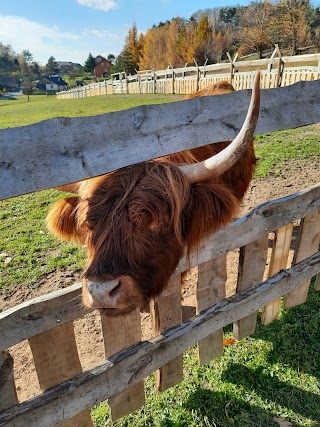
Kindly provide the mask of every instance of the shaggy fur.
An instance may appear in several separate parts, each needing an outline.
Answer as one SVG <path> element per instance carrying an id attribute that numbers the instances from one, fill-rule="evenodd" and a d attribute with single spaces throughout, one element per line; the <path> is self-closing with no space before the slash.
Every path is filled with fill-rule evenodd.
<path id="1" fill-rule="evenodd" d="M 175 269 L 183 253 L 185 246 L 189 249 L 197 246 L 204 235 L 231 221 L 237 213 L 239 205 L 252 178 L 256 161 L 252 141 L 243 157 L 229 170 L 220 176 L 197 184 L 191 184 L 176 165 L 201 161 L 224 149 L 230 142 L 224 142 L 210 145 L 123 168 L 106 175 L 88 180 L 77 185 L 78 196 L 60 200 L 52 208 L 47 217 L 48 229 L 59 238 L 77 241 L 82 244 L 86 244 L 88 249 L 88 262 L 84 277 L 93 281 L 100 281 L 118 278 L 121 285 L 120 301 L 122 305 L 118 310 L 110 309 L 109 315 L 123 314 L 143 304 L 132 301 L 147 301 L 161 292 Z"/>

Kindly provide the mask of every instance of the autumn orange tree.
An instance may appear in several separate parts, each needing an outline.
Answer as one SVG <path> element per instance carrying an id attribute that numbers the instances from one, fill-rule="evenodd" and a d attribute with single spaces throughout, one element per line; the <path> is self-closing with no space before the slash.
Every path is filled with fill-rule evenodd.
<path id="1" fill-rule="evenodd" d="M 123 51 L 116 62 L 117 68 L 121 67 L 128 73 L 132 73 L 136 70 L 152 69 L 157 70 L 171 66 L 175 68 L 196 63 L 200 65 L 220 62 L 227 58 L 227 52 L 243 55 L 256 52 L 261 59 L 264 51 L 272 48 L 276 42 L 281 48 L 292 47 L 292 53 L 296 54 L 299 46 L 306 46 L 312 39 L 315 44 L 320 38 L 319 22 L 320 10 L 311 6 L 310 0 L 257 0 L 252 2 L 247 6 L 237 6 L 199 10 L 191 15 L 190 19 L 185 19 L 178 17 L 166 22 L 161 22 L 151 28 L 144 34 L 139 35 L 135 23 L 131 28 L 128 33 Z"/>
<path id="2" fill-rule="evenodd" d="M 298 47 L 306 45 L 307 43 L 311 41 L 311 31 L 309 19 L 312 12 L 311 4 L 309 0 L 277 0 L 275 4 L 274 13 L 276 20 L 275 26 L 277 26 L 279 30 L 279 42 L 287 47 L 291 47 L 292 55 L 296 55 L 298 52 Z"/>
<path id="3" fill-rule="evenodd" d="M 244 8 L 239 20 L 238 34 L 240 43 L 248 47 L 252 51 L 257 53 L 259 58 L 262 58 L 262 54 L 264 50 L 269 48 L 272 46 L 273 42 L 272 38 L 273 8 L 272 4 L 267 1 L 256 1 L 258 2 L 253 2 L 246 8 Z"/>

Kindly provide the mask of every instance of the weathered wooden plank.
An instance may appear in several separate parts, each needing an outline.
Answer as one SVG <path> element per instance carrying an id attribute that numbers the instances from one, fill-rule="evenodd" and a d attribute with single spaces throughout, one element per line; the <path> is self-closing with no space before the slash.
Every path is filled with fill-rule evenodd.
<path id="1" fill-rule="evenodd" d="M 84 308 L 81 302 L 81 282 L 67 288 L 44 295 L 25 302 L 17 306 L 0 313 L 0 350 L 3 350 L 17 343 L 50 329 L 54 328 L 84 315 L 88 313 L 88 309 Z"/>
<path id="2" fill-rule="evenodd" d="M 106 359 L 124 349 L 141 341 L 141 326 L 140 311 L 136 309 L 135 311 L 125 316 L 118 318 L 112 318 L 105 316 L 102 310 L 101 315 L 101 322 L 104 341 L 105 357 Z M 108 402 L 110 406 L 112 420 L 114 421 L 138 409 L 143 406 L 145 402 L 144 385 L 144 381 L 143 380 L 117 395 L 110 398 Z"/>
<path id="3" fill-rule="evenodd" d="M 206 309 L 212 306 L 226 297 L 226 291 L 225 286 L 227 278 L 226 259 L 226 254 L 199 266 L 198 273 L 198 278 L 196 294 L 196 310 L 197 314 Z M 209 363 L 212 359 L 221 355 L 223 351 L 223 327 L 221 329 L 212 333 L 202 340 L 198 342 L 198 352 L 199 364 L 202 365 Z"/>
<path id="4" fill-rule="evenodd" d="M 5 351 L 0 352 L 0 412 L 4 410 L 13 406 L 18 403 L 15 386 L 13 374 L 13 359 L 9 352 Z"/>
<path id="5" fill-rule="evenodd" d="M 0 129 L 1 160 L 0 165 L 0 198 L 6 198 L 46 188 L 50 188 L 98 175 L 135 163 L 187 149 L 234 138 L 242 124 L 249 104 L 250 90 L 213 97 L 204 97 L 169 104 L 142 106 L 123 111 L 91 117 L 71 118 L 55 118 L 19 128 Z M 256 134 L 297 127 L 318 122 L 320 115 L 320 80 L 311 82 L 300 82 L 289 87 L 264 90 L 261 94 L 261 111 Z"/>
<path id="6" fill-rule="evenodd" d="M 262 281 L 266 263 L 268 251 L 268 234 L 266 234 L 257 240 L 252 242 L 245 246 L 240 248 L 239 266 L 236 292 L 240 292 Z M 256 326 L 257 316 L 257 312 L 255 312 L 250 315 L 235 322 L 233 328 L 234 337 L 236 340 L 240 340 L 250 335 L 254 334 Z"/>
<path id="7" fill-rule="evenodd" d="M 178 324 L 182 321 L 181 290 L 181 275 L 176 275 L 171 278 L 166 289 L 158 296 L 153 299 L 150 305 L 150 311 L 152 323 L 153 334 L 157 336 L 161 334 L 164 331 Z M 166 364 L 162 364 L 156 372 L 156 388 L 160 391 L 164 391 L 183 380 L 183 355 L 180 354 Z"/>
<path id="8" fill-rule="evenodd" d="M 277 200 L 265 202 L 247 214 L 227 226 L 220 229 L 211 234 L 207 235 L 199 249 L 199 252 L 193 251 L 190 256 L 190 267 L 195 266 L 228 252 L 239 247 L 242 247 L 253 241 L 257 240 L 268 232 L 272 232 L 281 227 L 320 209 L 320 182 L 314 186 Z M 177 272 L 185 271 L 189 265 L 187 260 L 184 256 L 180 261 Z"/>
<path id="9" fill-rule="evenodd" d="M 269 266 L 268 277 L 271 277 L 279 271 L 287 268 L 287 264 L 290 247 L 292 238 L 293 229 L 293 225 L 292 223 L 280 228 L 276 231 L 273 246 L 270 263 Z M 261 320 L 264 325 L 266 325 L 270 323 L 278 317 L 280 306 L 281 300 L 282 299 L 278 298 L 264 307 Z"/>
<path id="10" fill-rule="evenodd" d="M 314 212 L 302 219 L 300 226 L 299 234 L 293 264 L 295 264 L 312 255 L 318 251 L 320 242 L 320 210 Z M 303 303 L 306 301 L 310 284 L 310 280 L 309 280 L 298 288 L 286 295 L 284 303 L 285 308 L 289 308 Z"/>
<path id="11" fill-rule="evenodd" d="M 320 252 L 286 271 L 282 271 L 266 281 L 240 293 L 232 296 L 203 311 L 193 319 L 183 323 L 173 328 L 159 336 L 131 347 L 119 353 L 97 367 L 45 392 L 43 395 L 4 411 L 0 415 L 0 426 L 13 427 L 40 427 L 54 426 L 66 420 L 83 408 L 90 407 L 101 401 L 119 393 L 128 387 L 138 382 L 149 375 L 164 363 L 168 362 L 211 333 L 254 312 L 276 298 L 287 293 L 316 274 L 320 271 Z"/>
<path id="12" fill-rule="evenodd" d="M 315 290 L 320 291 L 320 274 L 318 273 L 316 277 L 315 284 Z"/>
<path id="13" fill-rule="evenodd" d="M 69 322 L 56 328 L 30 338 L 29 343 L 32 353 L 39 382 L 40 388 L 42 392 L 75 376 L 81 373 L 82 369 L 79 358 L 76 344 L 74 331 L 73 322 Z M 80 411 L 72 417 L 61 424 L 61 427 L 88 427 L 93 426 L 89 409 L 80 410 Z"/>
<path id="14" fill-rule="evenodd" d="M 320 208 L 320 183 L 310 188 L 280 199 L 264 203 L 231 224 L 210 234 L 204 238 L 199 251 L 193 251 L 190 256 L 190 263 L 184 256 L 180 262 L 176 274 L 180 274 L 190 268 L 201 264 L 258 239 L 264 235 L 311 213 Z M 81 284 L 77 284 L 67 288 L 23 303 L 13 308 L 0 313 L 0 350 L 5 349 L 23 340 L 64 323 L 82 316 L 88 312 L 80 303 Z"/>

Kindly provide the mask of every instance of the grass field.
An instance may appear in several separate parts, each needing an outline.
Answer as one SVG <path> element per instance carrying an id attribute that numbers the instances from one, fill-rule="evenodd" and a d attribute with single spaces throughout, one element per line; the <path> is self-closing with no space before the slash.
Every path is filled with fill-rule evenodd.
<path id="1" fill-rule="evenodd" d="M 281 314 L 280 320 L 267 327 L 259 326 L 254 336 L 226 348 L 222 356 L 203 367 L 197 367 L 195 347 L 184 355 L 185 381 L 160 395 L 154 391 L 154 377 L 147 379 L 147 402 L 144 408 L 112 425 L 119 427 L 138 427 L 142 426 L 169 427 L 264 427 L 279 426 L 273 419 L 273 415 L 292 420 L 296 426 L 309 427 L 320 426 L 320 295 L 312 291 L 306 304 Z M 49 206 L 62 195 L 58 191 L 48 190 L 0 202 L 0 294 L 10 293 L 17 287 L 33 287 L 49 273 L 59 269 L 82 269 L 85 253 L 75 245 L 57 242 L 46 232 L 44 218 Z M 179 99 L 171 96 L 129 96 L 95 97 L 79 100 L 58 100 L 54 97 L 34 96 L 29 103 L 26 99 L 14 101 L 0 101 L 0 128 L 25 125 L 52 117 L 92 115 L 128 108 L 142 104 L 161 103 Z M 256 151 L 260 160 L 256 177 L 262 179 L 278 174 L 285 159 L 315 159 L 319 154 L 320 129 L 306 128 L 259 136 L 256 140 Z M 97 426 L 111 425 L 105 404 L 101 404 L 91 412 Z M 226 336 L 231 335 L 231 329 L 226 331 Z"/>

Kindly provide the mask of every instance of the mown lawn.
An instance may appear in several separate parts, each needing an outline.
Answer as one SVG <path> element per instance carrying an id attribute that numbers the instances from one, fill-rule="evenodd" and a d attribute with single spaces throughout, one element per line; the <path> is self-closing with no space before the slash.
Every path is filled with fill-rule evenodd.
<path id="1" fill-rule="evenodd" d="M 273 420 L 274 415 L 294 421 L 296 426 L 311 427 L 320 426 L 320 304 L 319 293 L 312 291 L 306 304 L 281 314 L 281 319 L 267 327 L 258 327 L 255 335 L 225 349 L 224 355 L 203 367 L 197 367 L 195 347 L 184 355 L 185 379 L 182 383 L 162 394 L 154 392 L 154 377 L 147 380 L 147 401 L 144 408 L 112 425 L 132 427 L 146 426 L 165 427 L 224 427 L 279 426 Z M 85 253 L 75 245 L 58 242 L 47 233 L 44 222 L 45 215 L 50 205 L 62 195 L 58 191 L 48 190 L 0 202 L 0 293 L 12 292 L 17 287 L 33 287 L 49 273 L 59 269 L 79 270 L 83 266 Z M 180 99 L 172 96 L 134 96 L 95 97 L 79 100 L 58 100 L 54 97 L 31 97 L 30 103 L 25 99 L 14 101 L 0 101 L 0 128 L 19 126 L 58 116 L 79 116 L 99 114 L 144 104 L 161 103 Z M 284 161 L 288 159 L 315 159 L 319 154 L 320 128 L 309 127 L 259 136 L 256 140 L 256 149 L 259 161 L 256 177 L 260 179 L 278 174 Z M 111 425 L 106 405 L 101 404 L 91 412 L 97 426 Z M 230 335 L 232 330 L 226 330 L 226 336 Z"/>
<path id="2" fill-rule="evenodd" d="M 156 104 L 179 100 L 182 96 L 160 95 L 147 95 L 130 95 L 98 96 L 85 98 L 81 99 L 59 100 L 54 96 L 45 96 L 41 95 L 35 96 L 31 96 L 29 103 L 25 96 L 15 100 L 6 101 L 0 100 L 0 128 L 5 128 L 21 126 L 56 117 L 73 117 L 97 115 L 109 112 L 122 110 L 134 107 L 140 105 Z"/>

